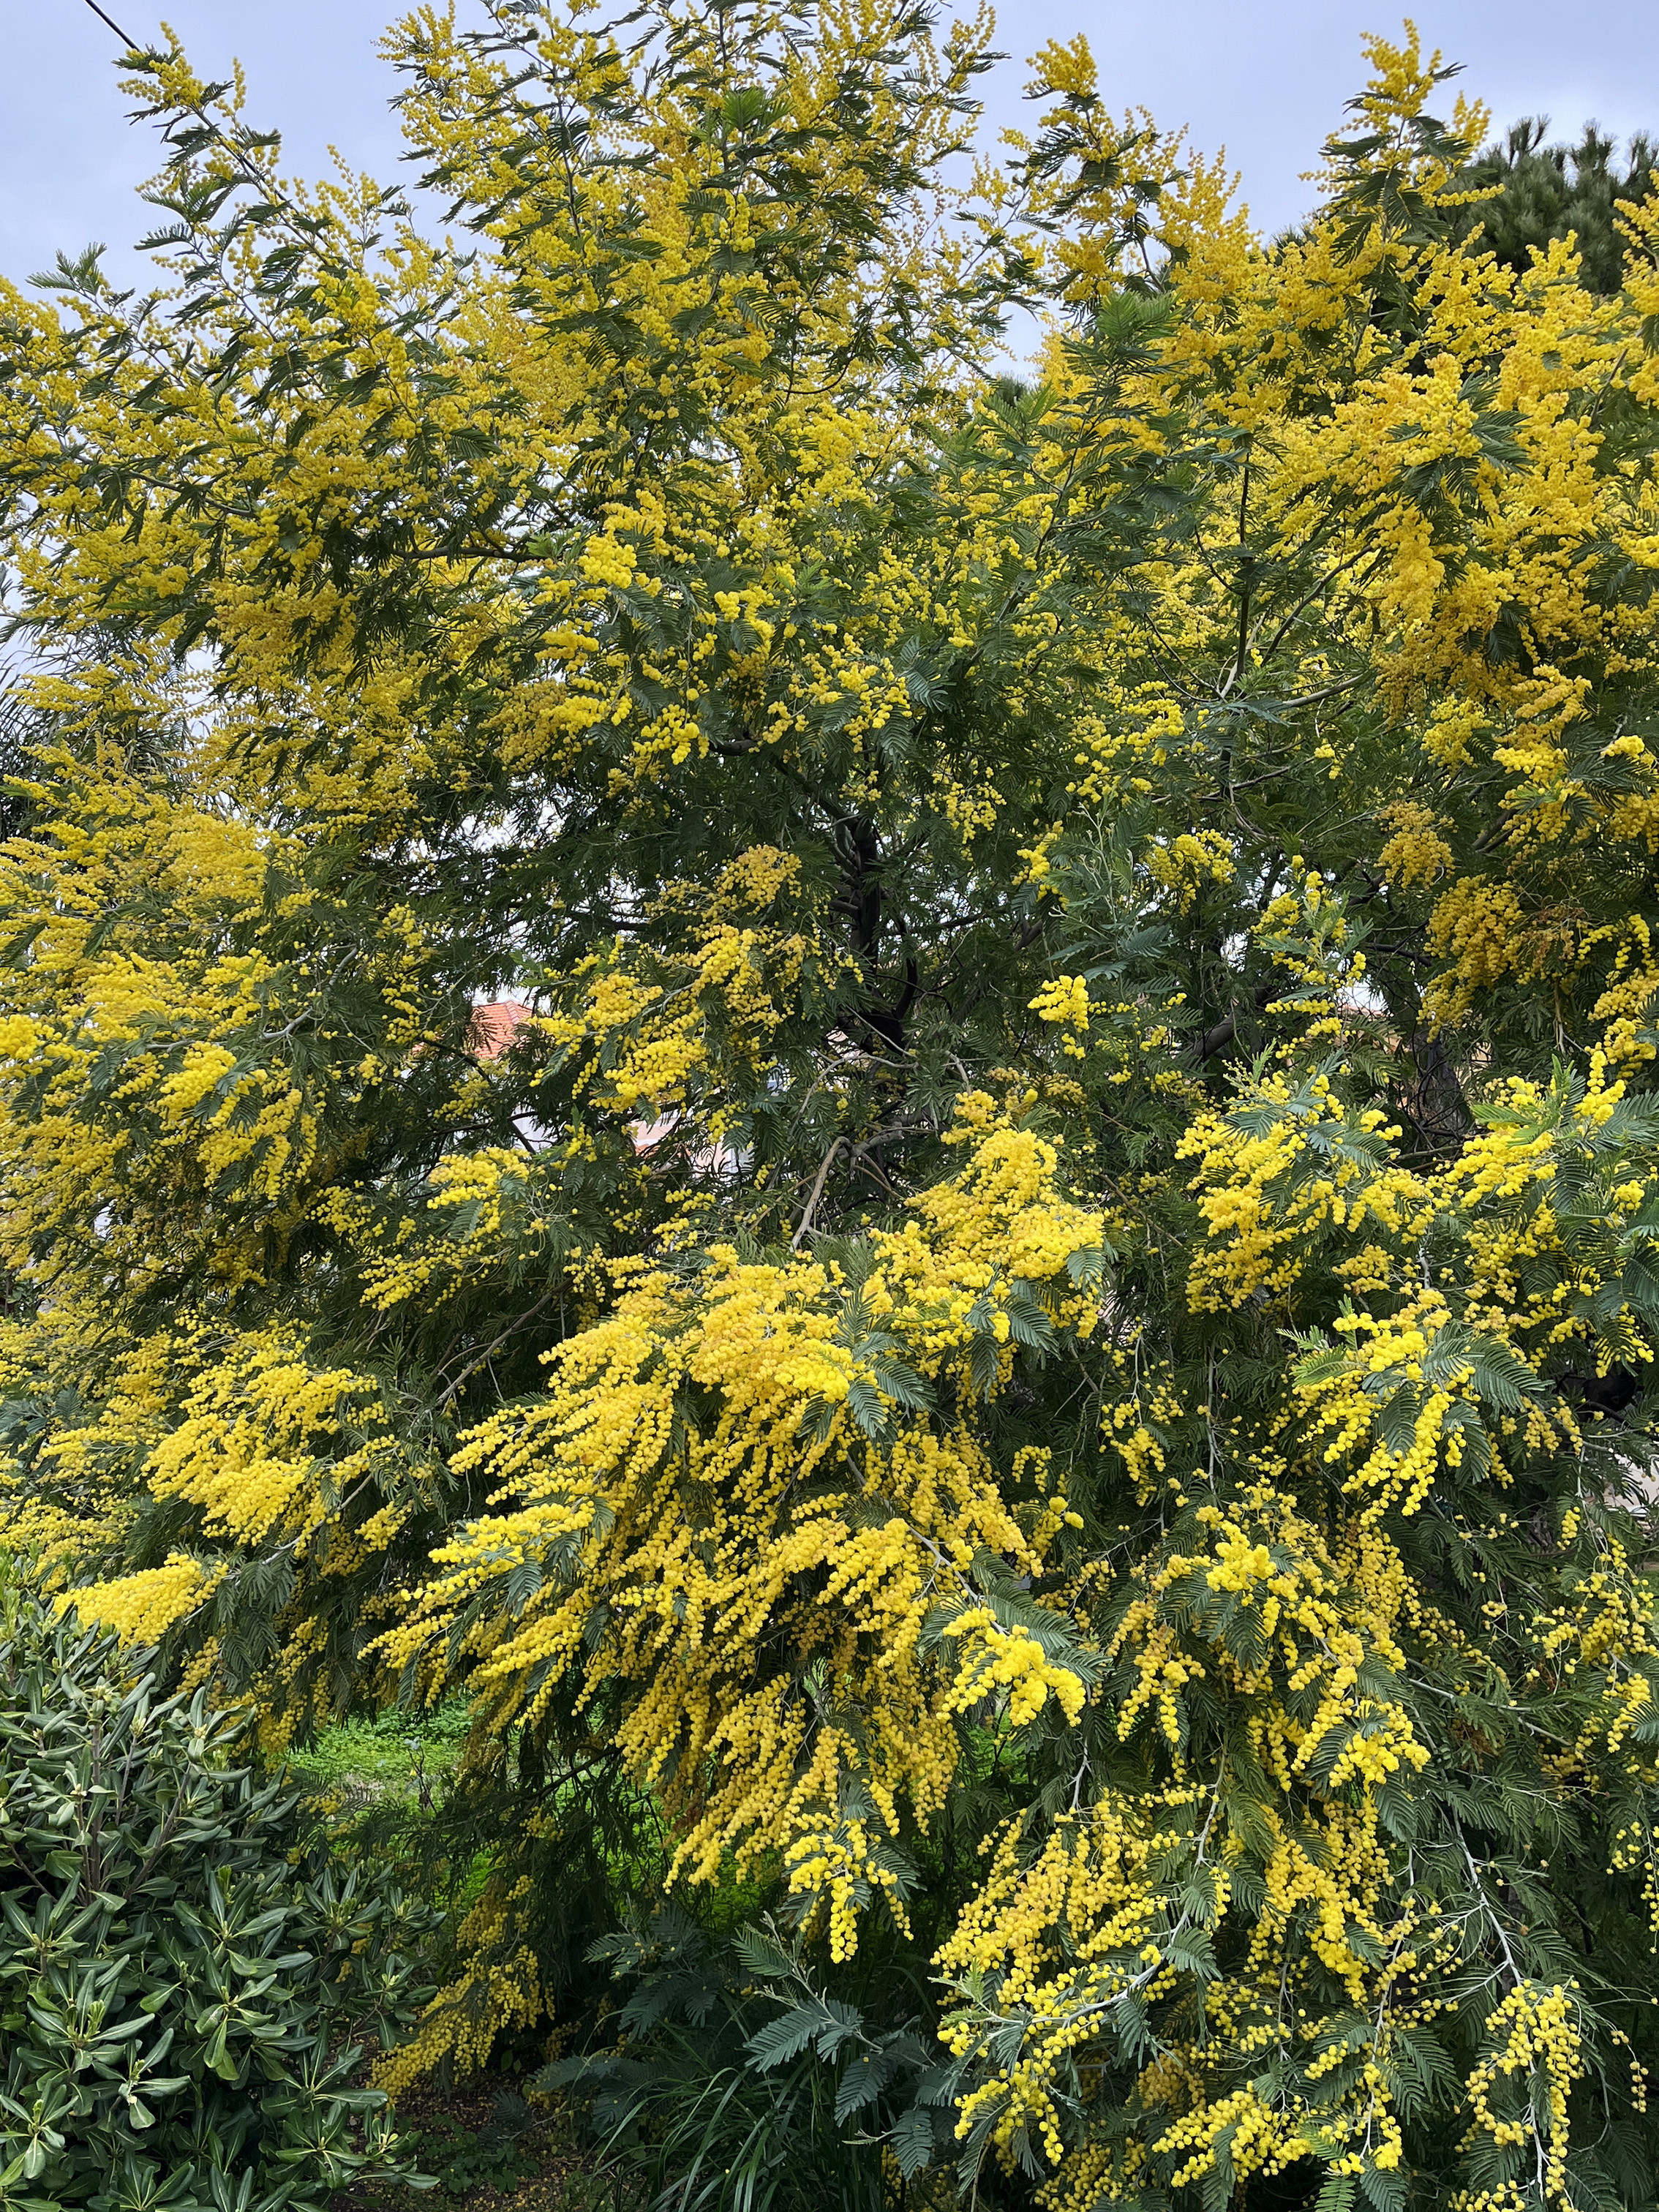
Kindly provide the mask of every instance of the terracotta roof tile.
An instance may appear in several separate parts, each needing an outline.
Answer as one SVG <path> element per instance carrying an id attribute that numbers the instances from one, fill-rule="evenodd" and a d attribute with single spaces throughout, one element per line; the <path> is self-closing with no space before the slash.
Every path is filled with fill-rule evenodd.
<path id="1" fill-rule="evenodd" d="M 467 1040 L 469 1048 L 479 1060 L 490 1061 L 501 1057 L 514 1042 L 519 1030 L 530 1017 L 530 1007 L 511 1001 L 494 1001 L 474 1008 L 469 1026 Z"/>

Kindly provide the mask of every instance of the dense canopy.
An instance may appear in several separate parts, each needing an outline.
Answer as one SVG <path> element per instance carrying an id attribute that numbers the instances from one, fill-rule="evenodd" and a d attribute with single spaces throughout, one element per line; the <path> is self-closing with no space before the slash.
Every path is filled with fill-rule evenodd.
<path id="1" fill-rule="evenodd" d="M 453 1982 L 388 2078 L 459 2060 L 562 2001 L 547 1940 L 576 1810 L 600 1796 L 661 1818 L 680 1896 L 751 1884 L 833 1994 L 879 1942 L 933 1978 L 938 2059 L 893 2141 L 896 2174 L 957 2159 L 987 2197 L 1049 2206 L 1638 2207 L 1651 2201 L 1659 1649 L 1642 1574 L 1659 1291 L 1659 197 L 1628 202 L 1621 289 L 1589 282 L 1566 236 L 1515 267 L 1492 255 L 1455 185 L 1486 131 L 1416 43 L 1381 41 L 1303 230 L 1263 244 L 1215 164 L 1103 99 L 1082 41 L 1039 56 L 1031 134 L 994 161 L 972 150 L 989 19 L 939 33 L 925 7 L 653 0 L 614 25 L 535 0 L 489 0 L 475 33 L 422 9 L 391 34 L 412 154 L 453 210 L 441 241 L 367 181 L 285 182 L 274 143 L 171 47 L 128 62 L 167 138 L 151 296 L 114 293 L 89 255 L 39 294 L 0 288 L 0 533 L 17 647 L 0 893 L 0 1230 L 8 1267 L 0 1534 L 96 1616 L 254 1701 L 267 1753 L 348 1705 L 467 1692 L 475 1730 L 459 1790 L 495 1852 Z M 1036 310 L 1036 366 L 1014 378 L 1003 336 Z"/>

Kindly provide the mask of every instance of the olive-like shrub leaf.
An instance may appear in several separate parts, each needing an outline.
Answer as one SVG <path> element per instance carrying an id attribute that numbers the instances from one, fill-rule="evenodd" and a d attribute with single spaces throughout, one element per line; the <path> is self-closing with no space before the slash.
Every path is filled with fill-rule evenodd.
<path id="1" fill-rule="evenodd" d="M 233 1762 L 239 1723 L 196 1693 L 161 1698 L 146 1655 L 54 1614 L 48 1601 L 19 1589 L 0 1593 L 0 2209 L 40 2212 L 86 2205 L 94 2212 L 306 2212 L 356 2176 L 410 2175 L 379 2091 L 353 2086 L 368 2039 L 382 2046 L 403 2031 L 420 2002 L 418 1948 L 430 1915 L 370 1867 L 330 1865 L 298 1796 Z"/>

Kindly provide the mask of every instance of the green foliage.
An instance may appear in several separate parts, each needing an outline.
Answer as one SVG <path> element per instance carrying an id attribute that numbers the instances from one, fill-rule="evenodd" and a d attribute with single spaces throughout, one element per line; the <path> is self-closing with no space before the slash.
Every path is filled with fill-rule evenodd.
<path id="1" fill-rule="evenodd" d="M 906 2185 L 933 2162 L 951 2163 L 957 2075 L 920 2017 L 892 2019 L 893 1989 L 875 1989 L 868 2008 L 823 1990 L 807 1967 L 799 1940 L 784 1941 L 773 1927 L 742 1929 L 728 1943 L 714 1941 L 677 1906 L 659 1909 L 643 1929 L 601 1939 L 592 1953 L 629 1991 L 613 2022 L 617 2046 L 559 2061 L 544 2070 L 537 2087 L 589 2100 L 592 2128 L 615 2172 L 688 2212 L 813 2212 L 831 2204 L 850 2212 L 877 2212 L 891 2200 L 894 2166 Z"/>
<path id="2" fill-rule="evenodd" d="M 463 1772 L 441 1778 L 424 1805 L 417 1795 L 389 1789 L 351 1822 L 352 1847 L 358 1854 L 395 1862 L 419 1893 L 441 1900 L 448 1910 L 448 1937 L 435 1948 L 442 1974 L 458 1971 L 483 1930 L 500 1923 L 503 1897 L 514 1896 L 514 1929 L 532 1953 L 546 2006 L 562 2028 L 586 2039 L 611 2001 L 609 1976 L 588 1958 L 596 1938 L 626 1923 L 660 1894 L 669 1860 L 662 1809 L 652 1795 L 629 1784 L 614 1747 L 605 1743 L 606 1713 L 594 1717 L 591 1745 L 550 1745 L 529 1729 L 474 1752 Z M 521 2021 L 520 2034 L 504 2038 L 494 2054 L 497 2065 L 534 2064 L 544 2055 L 544 2033 Z M 485 2016 L 483 1993 L 465 1985 L 445 1994 L 438 2011 L 467 2021 Z M 726 1925 L 757 1910 L 762 1899 L 753 1885 L 738 1884 L 714 1901 Z M 446 2056 L 435 2070 L 445 2084 L 470 2068 Z"/>
<path id="3" fill-rule="evenodd" d="M 428 2171 L 441 2195 L 459 2197 L 480 2186 L 508 2192 L 535 2173 L 546 2118 L 512 2091 L 498 2095 L 490 2118 L 481 2127 L 471 2127 L 449 2113 L 439 2112 L 407 2130 L 410 2149 L 422 2168 Z"/>
<path id="4" fill-rule="evenodd" d="M 421 1999 L 416 1953 L 432 1916 L 364 1865 L 342 1870 L 309 1844 L 301 1801 L 230 1762 L 240 1722 L 210 1707 L 204 1692 L 161 1698 L 146 1654 L 120 1651 L 112 1635 L 86 1632 L 31 1594 L 9 1593 L 0 1625 L 0 2204 L 8 2212 L 308 2212 L 355 2177 L 411 2175 L 379 2092 L 356 2086 L 365 2036 L 384 2045 L 404 2028 Z"/>

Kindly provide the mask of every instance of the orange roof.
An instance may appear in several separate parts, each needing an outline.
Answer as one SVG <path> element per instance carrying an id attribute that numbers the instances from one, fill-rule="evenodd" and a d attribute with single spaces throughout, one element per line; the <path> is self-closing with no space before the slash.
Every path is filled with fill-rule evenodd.
<path id="1" fill-rule="evenodd" d="M 469 1025 L 467 1041 L 469 1048 L 480 1061 L 493 1061 L 501 1056 L 514 1042 L 519 1030 L 530 1018 L 530 1007 L 511 1001 L 494 1001 L 474 1008 Z"/>

